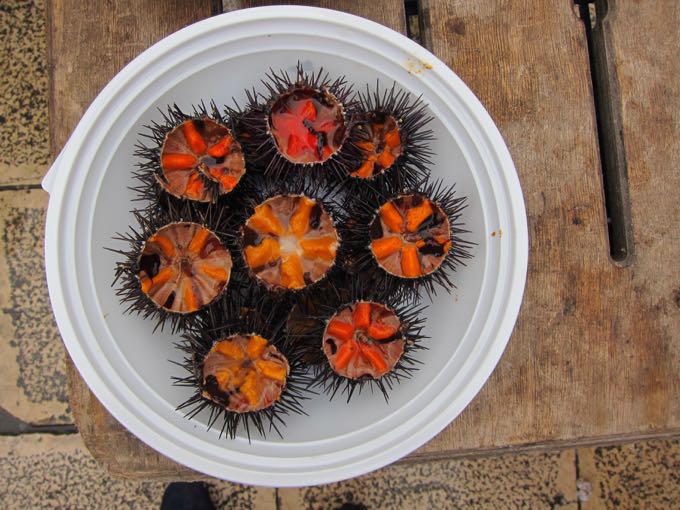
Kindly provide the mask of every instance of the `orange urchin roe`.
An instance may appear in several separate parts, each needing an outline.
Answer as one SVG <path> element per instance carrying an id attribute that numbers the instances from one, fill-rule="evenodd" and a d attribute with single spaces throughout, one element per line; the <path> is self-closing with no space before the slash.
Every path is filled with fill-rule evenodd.
<path id="1" fill-rule="evenodd" d="M 378 379 L 392 370 L 398 362 L 404 351 L 404 340 L 401 331 L 401 322 L 396 313 L 381 303 L 360 301 L 342 307 L 331 317 L 324 331 L 322 348 L 332 368 L 338 375 L 351 379 L 366 377 Z"/>
<path id="2" fill-rule="evenodd" d="M 178 222 L 164 226 L 146 240 L 140 256 L 138 276 L 141 289 L 156 305 L 170 312 L 183 313 L 194 312 L 213 301 L 224 289 L 229 281 L 232 265 L 231 255 L 213 232 L 198 224 L 187 222 Z"/>
<path id="3" fill-rule="evenodd" d="M 398 123 L 393 116 L 378 112 L 368 113 L 366 123 L 357 126 L 361 140 L 354 143 L 363 151 L 364 157 L 360 165 L 350 175 L 357 178 L 369 179 L 390 168 L 401 154 L 402 150 L 402 141 Z"/>
<path id="4" fill-rule="evenodd" d="M 281 155 L 294 164 L 309 164 L 325 162 L 340 149 L 345 137 L 345 126 L 343 108 L 337 99 L 328 92 L 305 88 L 296 88 L 291 91 L 279 96 L 273 104 L 269 118 L 269 130 Z"/>
<path id="5" fill-rule="evenodd" d="M 204 359 L 201 376 L 204 397 L 222 405 L 228 410 L 240 413 L 258 411 L 269 407 L 279 399 L 284 388 L 290 370 L 288 362 L 284 355 L 266 339 L 256 334 L 236 334 L 216 342 Z"/>
<path id="6" fill-rule="evenodd" d="M 255 276 L 271 288 L 300 289 L 320 280 L 334 264 L 339 243 L 338 235 L 330 216 L 317 201 L 301 195 L 279 195 L 268 200 L 257 206 L 243 228 L 244 257 L 247 265 Z"/>
<path id="7" fill-rule="evenodd" d="M 395 276 L 412 279 L 430 274 L 439 268 L 452 245 L 449 221 L 442 208 L 426 197 L 418 194 L 398 196 L 382 205 L 370 226 L 371 243 L 370 247 L 372 254 L 382 268 L 389 273 Z"/>
<path id="8" fill-rule="evenodd" d="M 215 190 L 220 195 L 228 193 L 233 190 L 245 172 L 245 161 L 241 147 L 228 128 L 212 120 L 205 118 L 187 120 L 167 133 L 161 152 L 161 164 L 162 176 L 157 179 L 162 188 L 174 196 L 202 202 L 213 201 Z"/>

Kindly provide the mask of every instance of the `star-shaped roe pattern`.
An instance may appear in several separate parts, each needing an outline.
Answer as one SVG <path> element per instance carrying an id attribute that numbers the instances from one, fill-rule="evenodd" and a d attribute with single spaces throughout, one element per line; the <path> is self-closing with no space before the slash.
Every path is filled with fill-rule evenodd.
<path id="1" fill-rule="evenodd" d="M 393 370 L 404 352 L 404 341 L 401 329 L 401 321 L 395 312 L 383 304 L 369 301 L 360 301 L 340 307 L 330 319 L 325 329 L 322 340 L 322 348 L 333 370 L 339 375 L 354 380 L 367 377 L 378 379 Z"/>
<path id="2" fill-rule="evenodd" d="M 362 139 L 354 143 L 362 150 L 364 157 L 363 161 L 357 169 L 350 173 L 351 176 L 365 179 L 369 179 L 391 168 L 402 151 L 402 143 L 399 125 L 394 117 L 378 112 L 367 113 L 367 122 L 358 124 L 356 128 Z"/>
<path id="3" fill-rule="evenodd" d="M 298 88 L 279 97 L 273 104 L 269 118 L 269 130 L 281 155 L 292 163 L 301 164 L 323 163 L 339 150 L 344 139 L 345 131 L 343 108 L 334 96 L 326 91 L 319 91 L 312 89 Z"/>
<path id="4" fill-rule="evenodd" d="M 370 246 L 371 252 L 378 263 L 385 271 L 397 277 L 413 279 L 431 274 L 439 268 L 452 245 L 449 221 L 442 208 L 425 196 L 417 194 L 401 195 L 383 204 L 369 227 L 371 240 Z"/>
<path id="5" fill-rule="evenodd" d="M 157 179 L 162 188 L 174 196 L 200 202 L 208 202 L 216 199 L 215 194 L 221 195 L 231 192 L 245 173 L 245 159 L 240 145 L 228 128 L 210 119 L 200 118 L 187 120 L 169 132 L 161 150 L 161 164 L 162 176 Z"/>
<path id="6" fill-rule="evenodd" d="M 289 363 L 283 354 L 265 338 L 256 334 L 236 334 L 215 342 L 203 361 L 201 378 L 203 390 L 203 397 L 222 405 L 230 411 L 240 413 L 257 411 L 268 408 L 280 399 L 290 370 Z"/>
<path id="7" fill-rule="evenodd" d="M 244 259 L 253 274 L 270 288 L 301 289 L 322 279 L 334 264 L 339 240 L 337 231 L 330 216 L 317 201 L 302 195 L 278 195 L 257 206 L 243 228 Z"/>
<path id="8" fill-rule="evenodd" d="M 224 247 L 217 236 L 208 229 L 196 223 L 178 222 L 164 226 L 146 240 L 140 256 L 138 276 L 141 290 L 158 306 L 166 311 L 184 314 L 194 312 L 213 301 L 225 288 L 230 278 L 232 263 L 231 255 Z"/>

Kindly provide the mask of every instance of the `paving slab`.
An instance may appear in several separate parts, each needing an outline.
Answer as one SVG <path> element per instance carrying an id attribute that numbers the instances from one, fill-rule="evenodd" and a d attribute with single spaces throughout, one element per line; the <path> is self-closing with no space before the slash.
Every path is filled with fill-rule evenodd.
<path id="1" fill-rule="evenodd" d="M 69 423 L 73 421 L 68 408 L 68 390 L 66 380 L 64 359 L 66 354 L 52 314 L 45 277 L 43 252 L 44 224 L 48 195 L 40 190 L 28 190 L 10 191 L 0 191 L 0 372 L 3 376 L 0 380 L 0 407 L 21 420 L 35 424 Z"/>
<path id="2" fill-rule="evenodd" d="M 582 448 L 578 450 L 579 466 L 579 490 L 582 502 L 581 510 L 606 510 L 614 508 L 618 510 L 636 509 L 655 510 L 669 510 L 680 506 L 680 438 L 675 439 L 647 441 L 608 447 Z"/>
<path id="3" fill-rule="evenodd" d="M 508 455 L 494 457 L 437 461 L 391 466 L 368 475 L 347 481 L 317 487 L 279 490 L 280 506 L 281 510 L 321 510 L 336 509 L 347 503 L 362 504 L 371 510 L 424 509 L 463 509 L 467 510 L 484 509 L 548 509 L 577 510 L 575 479 L 575 452 L 571 450 L 553 453 Z"/>
<path id="4" fill-rule="evenodd" d="M 3 509 L 12 510 L 29 508 L 52 509 L 78 508 L 107 509 L 131 509 L 150 510 L 159 508 L 167 482 L 143 482 L 113 478 L 105 471 L 88 452 L 78 434 L 56 436 L 44 434 L 33 434 L 15 437 L 0 437 L 0 499 Z M 241 486 L 227 482 L 211 479 L 206 481 L 215 508 L 240 509 L 274 510 L 276 506 L 274 489 Z"/>
<path id="5" fill-rule="evenodd" d="M 29 1 L 3 0 L 0 4 L 0 67 L 0 145 L 0 185 L 33 184 L 39 182 L 46 169 L 49 155 L 48 102 L 48 89 L 45 23 L 45 3 L 40 0 Z"/>

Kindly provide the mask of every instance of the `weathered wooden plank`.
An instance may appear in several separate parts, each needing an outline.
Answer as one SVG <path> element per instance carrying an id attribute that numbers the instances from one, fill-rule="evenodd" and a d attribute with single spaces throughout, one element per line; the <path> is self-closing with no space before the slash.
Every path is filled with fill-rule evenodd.
<path id="1" fill-rule="evenodd" d="M 345 12 L 363 17 L 379 23 L 401 33 L 406 34 L 406 21 L 405 10 L 403 1 L 397 0 L 376 0 L 372 1 L 344 0 L 305 0 L 292 2 L 281 0 L 225 0 L 223 4 L 225 11 L 229 11 L 243 8 L 291 4 L 327 8 Z"/>
<path id="2" fill-rule="evenodd" d="M 626 31 L 633 34 L 634 8 L 609 12 L 607 30 L 618 30 L 616 63 L 622 94 L 626 147 L 629 166 L 637 258 L 629 269 L 614 267 L 609 260 L 585 40 L 582 27 L 568 1 L 539 4 L 527 11 L 523 1 L 490 2 L 451 1 L 422 2 L 426 41 L 473 89 L 489 109 L 508 142 L 522 180 L 529 213 L 531 244 L 530 270 L 525 304 L 514 336 L 504 358 L 482 393 L 455 423 L 415 455 L 429 457 L 505 446 L 558 443 L 661 433 L 678 427 L 678 346 L 680 285 L 677 266 L 677 226 L 662 219 L 677 213 L 676 175 L 672 174 L 678 156 L 677 127 L 678 96 L 663 86 L 674 82 L 668 45 L 656 60 L 648 55 L 649 47 L 623 41 Z M 122 64 L 160 36 L 181 26 L 175 9 L 134 8 L 91 20 L 98 10 L 74 4 L 51 6 L 53 148 L 59 148 L 89 101 Z M 77 421 L 90 448 L 112 471 L 129 476 L 175 478 L 195 476 L 142 445 L 111 418 L 72 371 L 72 398 Z M 403 31 L 403 10 L 373 3 L 324 1 L 313 4 L 345 9 Z M 164 19 L 138 22 L 148 33 L 132 47 L 125 46 L 127 29 L 123 20 L 139 9 Z M 74 37 L 92 37 L 97 29 L 107 34 L 96 58 L 82 50 L 65 48 Z M 227 2 L 226 8 L 253 6 L 256 2 Z M 672 33 L 677 13 L 667 18 L 666 34 Z M 649 150 L 647 140 L 656 140 L 661 150 Z M 633 71 L 641 66 L 649 70 L 640 78 Z M 657 22 L 649 12 L 645 22 L 651 26 Z M 65 12 L 78 13 L 67 24 Z M 661 123 L 661 142 L 653 127 Z M 89 66 L 93 76 L 82 78 Z M 96 61 L 113 58 L 117 64 Z M 655 108 L 643 108 L 653 99 Z"/>
<path id="3" fill-rule="evenodd" d="M 626 381 L 620 394 L 629 396 L 624 403 L 621 418 L 626 427 L 634 429 L 680 428 L 680 228 L 678 218 L 680 210 L 680 90 L 677 85 L 680 68 L 676 42 L 680 36 L 680 4 L 672 0 L 652 2 L 598 1 L 598 14 L 601 18 L 596 28 L 609 36 L 608 58 L 617 84 L 623 130 L 623 145 L 628 177 L 632 226 L 636 252 L 629 278 L 622 290 L 621 314 L 633 312 L 632 322 L 640 317 L 641 323 L 635 326 L 634 335 L 622 335 L 621 340 L 631 337 L 632 345 L 627 346 L 613 368 Z"/>
<path id="4" fill-rule="evenodd" d="M 51 147 L 54 154 L 58 153 L 89 104 L 110 79 L 127 63 L 144 50 L 162 38 L 183 27 L 211 15 L 211 0 L 136 0 L 124 2 L 107 2 L 103 1 L 81 2 L 70 0 L 59 1 L 51 0 L 48 4 L 48 52 L 50 80 L 50 121 Z"/>
<path id="5" fill-rule="evenodd" d="M 163 37 L 191 23 L 211 15 L 211 1 L 195 0 L 191 1 L 139 0 L 128 2 L 83 1 L 48 1 L 48 47 L 50 82 L 50 133 L 52 154 L 58 154 L 86 108 L 103 87 L 124 65 L 145 49 Z M 76 423 L 88 448 L 112 473 L 128 476 L 175 479 L 196 477 L 193 472 L 159 455 L 130 434 L 107 412 L 90 391 L 69 359 L 67 363 L 71 403 Z"/>
<path id="6" fill-rule="evenodd" d="M 671 87 L 677 74 L 677 58 L 673 60 L 670 33 L 677 32 L 677 8 L 660 9 L 658 5 L 616 2 L 609 25 L 616 32 L 614 57 L 623 98 L 624 121 L 637 255 L 632 265 L 624 268 L 613 265 L 608 256 L 607 234 L 586 42 L 583 27 L 567 1 L 534 3 L 530 9 L 521 1 L 498 0 L 483 2 L 453 1 L 421 1 L 426 44 L 464 79 L 487 107 L 507 141 L 521 179 L 527 207 L 530 233 L 530 264 L 524 303 L 516 329 L 503 359 L 482 392 L 453 424 L 417 454 L 465 449 L 474 450 L 515 445 L 664 432 L 680 428 L 679 367 L 680 355 L 680 276 L 677 214 L 678 206 L 678 92 Z M 645 6 L 644 27 L 640 23 L 640 7 Z"/>
<path id="7" fill-rule="evenodd" d="M 70 400 L 77 427 L 87 447 L 93 455 L 111 474 L 128 478 L 145 478 L 170 481 L 200 479 L 202 475 L 174 462 L 146 445 L 129 432 L 109 414 L 83 381 L 73 363 L 68 359 L 69 370 L 67 372 L 69 384 Z"/>
<path id="8" fill-rule="evenodd" d="M 186 25 L 209 16 L 211 12 L 211 1 L 178 2 L 139 1 L 111 8 L 97 3 L 49 2 L 48 37 L 50 72 L 50 124 L 52 153 L 56 154 L 62 147 L 87 106 L 101 89 L 127 62 L 156 41 Z M 109 414 L 88 388 L 69 359 L 67 363 L 71 403 L 77 426 L 91 452 L 112 473 L 126 477 L 176 480 L 181 479 L 195 479 L 200 475 L 175 463 L 151 449 L 132 435 Z M 344 10 L 373 19 L 401 32 L 405 31 L 405 19 L 403 3 L 398 0 L 380 0 L 380 9 L 349 1 L 333 2 L 305 2 L 305 4 Z M 244 5 L 231 8 L 253 6 Z"/>

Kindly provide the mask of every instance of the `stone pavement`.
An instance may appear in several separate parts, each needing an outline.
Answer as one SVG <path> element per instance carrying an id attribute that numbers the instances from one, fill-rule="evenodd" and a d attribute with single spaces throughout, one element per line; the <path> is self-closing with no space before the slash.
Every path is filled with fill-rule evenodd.
<path id="1" fill-rule="evenodd" d="M 49 163 L 47 108 L 47 82 L 44 3 L 37 1 L 3 0 L 0 4 L 0 68 L 0 178 L 0 374 L 0 498 L 3 509 L 44 508 L 158 508 L 166 484 L 115 479 L 106 473 L 89 454 L 72 424 L 63 364 L 65 352 L 51 315 L 44 275 L 43 251 L 44 219 L 47 197 L 38 184 Z M 446 508 L 457 509 L 516 508 L 600 510 L 605 509 L 671 509 L 680 502 L 680 438 L 596 448 L 567 449 L 562 451 L 398 464 L 356 479 L 320 487 L 297 489 L 272 489 L 245 487 L 222 481 L 207 480 L 218 509 L 335 509 L 348 502 L 362 503 L 371 509 L 413 509 Z"/>
<path id="2" fill-rule="evenodd" d="M 207 480 L 212 500 L 219 509 L 298 510 L 333 510 L 347 503 L 362 504 L 372 510 L 425 509 L 520 509 L 603 510 L 612 508 L 625 509 L 675 509 L 680 498 L 680 440 L 658 440 L 608 447 L 573 449 L 558 452 L 515 454 L 472 459 L 458 459 L 394 465 L 363 477 L 324 486 L 298 489 L 273 489 L 242 486 L 212 479 Z M 166 483 L 124 480 L 110 477 L 87 451 L 78 435 L 27 434 L 0 437 L 0 499 L 5 509 L 42 508 L 108 508 L 151 509 L 159 507 Z"/>

